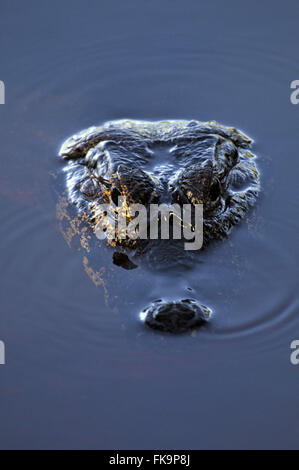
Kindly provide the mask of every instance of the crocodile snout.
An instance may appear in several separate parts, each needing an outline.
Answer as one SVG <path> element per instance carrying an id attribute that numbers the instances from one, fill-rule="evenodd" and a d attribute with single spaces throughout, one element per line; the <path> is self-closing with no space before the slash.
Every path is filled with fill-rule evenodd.
<path id="1" fill-rule="evenodd" d="M 153 302 L 141 312 L 140 316 L 144 323 L 150 327 L 157 330 L 174 333 L 181 333 L 194 328 L 202 326 L 209 321 L 211 314 L 211 310 L 194 299 L 186 299 L 171 301 L 166 301 L 159 299 Z"/>

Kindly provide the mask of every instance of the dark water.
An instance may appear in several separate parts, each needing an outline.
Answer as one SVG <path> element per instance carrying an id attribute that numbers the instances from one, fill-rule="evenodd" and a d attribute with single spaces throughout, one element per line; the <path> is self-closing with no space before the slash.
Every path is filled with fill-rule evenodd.
<path id="1" fill-rule="evenodd" d="M 299 78 L 299 2 L 179 1 L 126 2 L 82 1 L 23 2 L 0 0 L 0 78 L 6 84 L 6 104 L 0 106 L 1 165 L 0 178 L 1 204 L 0 248 L 2 269 L 1 286 L 0 337 L 6 344 L 6 365 L 0 367 L 0 448 L 299 448 L 299 367 L 290 364 L 290 341 L 299 338 L 298 296 L 298 229 L 299 107 L 290 103 L 290 82 Z M 109 273 L 108 286 L 96 288 L 84 271 L 81 252 L 69 248 L 58 229 L 52 174 L 61 168 L 55 156 L 62 141 L 76 131 L 103 121 L 125 117 L 135 119 L 212 119 L 242 129 L 255 139 L 254 149 L 261 172 L 263 191 L 256 207 L 225 243 L 219 243 L 203 253 L 195 269 L 161 274 L 139 268 L 129 273 L 112 265 L 110 249 L 99 253 L 99 265 Z M 136 319 L 139 309 L 165 292 L 187 296 L 191 294 L 214 308 L 215 314 L 209 329 L 179 337 L 158 335 L 144 329 Z"/>

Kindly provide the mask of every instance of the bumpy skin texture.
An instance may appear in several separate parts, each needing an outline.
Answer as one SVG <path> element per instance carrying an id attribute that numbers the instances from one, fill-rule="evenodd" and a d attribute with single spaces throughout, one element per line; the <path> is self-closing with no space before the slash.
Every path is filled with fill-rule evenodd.
<path id="1" fill-rule="evenodd" d="M 148 307 L 141 312 L 141 319 L 143 319 L 147 325 L 154 329 L 172 333 L 183 333 L 190 329 L 202 326 L 210 319 L 211 311 L 209 308 L 202 305 L 194 299 L 185 299 L 177 301 L 170 301 L 166 302 L 161 299 L 155 301 Z"/>
<path id="2" fill-rule="evenodd" d="M 108 122 L 98 127 L 92 127 L 70 138 L 61 146 L 60 155 L 66 163 L 65 167 L 68 197 L 93 225 L 97 220 L 99 204 L 108 203 L 116 210 L 118 196 L 124 196 L 127 204 L 140 203 L 147 207 L 152 203 L 159 204 L 203 204 L 203 246 L 207 245 L 211 240 L 224 238 L 229 232 L 232 226 L 239 222 L 255 202 L 259 192 L 259 178 L 254 155 L 248 150 L 252 142 L 246 135 L 234 128 L 225 127 L 213 121 L 204 123 L 197 121 L 169 121 L 151 122 L 122 120 Z M 173 329 L 184 330 L 189 326 L 206 322 L 205 315 L 199 315 L 200 308 L 191 298 L 187 308 L 186 299 L 175 302 L 164 302 L 164 306 L 154 304 L 147 308 L 149 325 L 159 329 L 170 331 L 173 324 Z M 152 241 L 136 240 L 114 240 L 113 245 L 121 245 L 130 248 L 140 247 L 141 252 Z M 169 313 L 172 309 L 178 320 L 180 308 L 182 321 L 169 321 Z M 164 328 L 162 323 L 155 318 L 164 318 Z M 193 316 L 188 315 L 193 308 Z"/>

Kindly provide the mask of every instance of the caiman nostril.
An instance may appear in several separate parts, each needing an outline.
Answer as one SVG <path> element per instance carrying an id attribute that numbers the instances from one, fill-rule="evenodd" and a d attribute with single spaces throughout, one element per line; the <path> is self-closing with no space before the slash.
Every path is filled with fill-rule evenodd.
<path id="1" fill-rule="evenodd" d="M 182 299 L 184 300 L 172 301 L 155 301 L 147 308 L 142 312 L 141 317 L 145 324 L 154 329 L 167 332 L 176 333 L 181 333 L 193 328 L 203 326 L 209 319 L 211 314 L 211 310 L 193 299 Z"/>

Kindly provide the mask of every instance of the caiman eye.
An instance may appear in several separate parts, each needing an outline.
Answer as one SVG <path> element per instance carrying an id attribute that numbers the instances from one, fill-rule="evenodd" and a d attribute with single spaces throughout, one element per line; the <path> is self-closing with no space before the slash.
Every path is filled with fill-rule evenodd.
<path id="1" fill-rule="evenodd" d="M 121 194 L 117 188 L 115 187 L 114 187 L 111 192 L 111 199 L 117 207 L 118 205 L 118 197 L 122 196 L 121 195 Z"/>
<path id="2" fill-rule="evenodd" d="M 220 194 L 221 189 L 220 184 L 218 180 L 217 180 L 213 182 L 210 188 L 210 193 L 211 201 L 216 201 L 218 198 Z"/>

